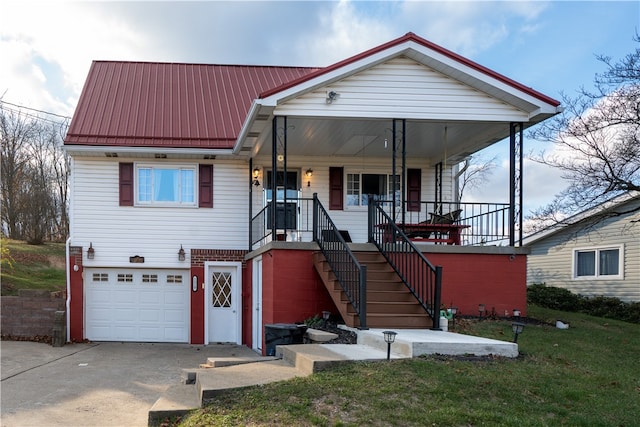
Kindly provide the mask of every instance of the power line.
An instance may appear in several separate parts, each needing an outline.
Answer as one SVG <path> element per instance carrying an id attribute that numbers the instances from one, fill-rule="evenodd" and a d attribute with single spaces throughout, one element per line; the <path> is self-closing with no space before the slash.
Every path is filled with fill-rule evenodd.
<path id="1" fill-rule="evenodd" d="M 9 105 L 23 109 L 25 109 L 54 116 L 66 119 L 71 119 L 71 117 L 67 116 L 60 115 L 58 114 L 32 108 L 8 102 L 0 99 L 0 103 L 6 104 Z"/>

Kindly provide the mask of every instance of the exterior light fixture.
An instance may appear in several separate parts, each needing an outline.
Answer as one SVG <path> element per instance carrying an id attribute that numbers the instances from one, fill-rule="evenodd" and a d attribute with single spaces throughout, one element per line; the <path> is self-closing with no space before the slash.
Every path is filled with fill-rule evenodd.
<path id="1" fill-rule="evenodd" d="M 515 308 L 513 310 L 513 317 L 519 318 L 521 314 L 521 311 L 519 309 Z"/>
<path id="2" fill-rule="evenodd" d="M 384 339 L 387 344 L 387 360 L 390 360 L 391 345 L 395 340 L 397 333 L 393 331 L 383 331 L 383 333 Z"/>
<path id="3" fill-rule="evenodd" d="M 336 100 L 339 95 L 340 94 L 334 91 L 328 91 L 326 94 L 326 102 L 327 104 L 331 104 Z"/>
<path id="4" fill-rule="evenodd" d="M 313 172 L 311 168 L 310 168 L 306 170 L 305 175 L 306 176 L 308 180 L 307 183 L 307 187 L 310 187 L 310 179 L 313 175 Z"/>
<path id="5" fill-rule="evenodd" d="M 258 180 L 260 173 L 260 169 L 256 167 L 256 168 L 253 169 L 253 184 L 254 186 L 258 186 L 260 185 L 259 178 Z"/>
<path id="6" fill-rule="evenodd" d="M 480 320 L 482 320 L 482 318 L 485 312 L 485 304 L 480 303 L 478 307 L 479 315 Z"/>
<path id="7" fill-rule="evenodd" d="M 87 251 L 87 258 L 90 259 L 94 259 L 95 255 L 95 251 L 93 247 L 92 246 L 92 242 L 90 242 L 90 246 Z"/>
<path id="8" fill-rule="evenodd" d="M 185 249 L 184 251 L 182 244 L 178 253 L 178 260 L 181 261 L 185 261 L 186 257 Z"/>
<path id="9" fill-rule="evenodd" d="M 452 329 L 455 329 L 455 318 L 458 311 L 458 308 L 453 306 L 450 308 L 450 312 L 452 317 Z"/>
<path id="10" fill-rule="evenodd" d="M 513 322 L 512 325 L 512 330 L 514 334 L 514 338 L 513 342 L 517 344 L 518 337 L 523 331 L 525 324 L 521 322 Z"/>
<path id="11" fill-rule="evenodd" d="M 322 317 L 324 322 L 324 326 L 326 329 L 327 323 L 331 314 L 329 311 L 322 311 Z"/>

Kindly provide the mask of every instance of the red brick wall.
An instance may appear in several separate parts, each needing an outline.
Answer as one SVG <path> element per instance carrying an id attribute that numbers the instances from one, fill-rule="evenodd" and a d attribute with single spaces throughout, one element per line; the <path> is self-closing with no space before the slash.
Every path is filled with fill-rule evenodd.
<path id="1" fill-rule="evenodd" d="M 313 251 L 281 250 L 273 250 L 262 255 L 263 281 L 262 287 L 263 291 L 262 301 L 263 324 L 300 322 L 316 315 L 321 315 L 322 311 L 327 310 L 337 314 L 337 310 L 329 294 L 314 268 L 312 259 Z"/>
<path id="2" fill-rule="evenodd" d="M 68 312 L 70 329 L 68 339 L 73 342 L 81 342 L 84 338 L 84 327 L 83 316 L 84 310 L 83 305 L 84 301 L 83 278 L 83 257 L 82 259 L 83 248 L 79 246 L 70 246 L 69 251 L 69 265 L 71 268 L 69 272 L 70 283 L 69 284 L 70 295 L 69 314 Z M 74 266 L 78 267 L 76 272 Z"/>
<path id="3" fill-rule="evenodd" d="M 442 303 L 448 307 L 453 305 L 458 307 L 458 313 L 464 315 L 478 315 L 478 304 L 485 304 L 488 315 L 494 308 L 497 315 L 504 316 L 505 310 L 510 314 L 514 308 L 520 309 L 523 316 L 526 315 L 526 255 L 488 254 L 457 254 L 432 253 L 425 254 L 433 265 L 439 265 L 443 266 Z"/>
<path id="4" fill-rule="evenodd" d="M 1 331 L 3 337 L 27 338 L 40 337 L 46 336 L 51 338 L 54 322 L 54 315 L 56 311 L 66 311 L 66 300 L 64 292 L 52 293 L 45 291 L 39 291 L 19 290 L 19 296 L 1 296 Z"/>

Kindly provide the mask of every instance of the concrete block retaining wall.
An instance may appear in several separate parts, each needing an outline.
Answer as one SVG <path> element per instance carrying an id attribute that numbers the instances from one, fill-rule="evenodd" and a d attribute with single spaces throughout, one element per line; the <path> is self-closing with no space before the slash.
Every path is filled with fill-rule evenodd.
<path id="1" fill-rule="evenodd" d="M 65 311 L 65 297 L 64 292 L 54 292 L 34 290 L 20 290 L 18 296 L 2 296 L 0 316 L 1 320 L 1 333 L 3 337 L 16 338 L 51 337 L 54 325 L 55 311 Z"/>

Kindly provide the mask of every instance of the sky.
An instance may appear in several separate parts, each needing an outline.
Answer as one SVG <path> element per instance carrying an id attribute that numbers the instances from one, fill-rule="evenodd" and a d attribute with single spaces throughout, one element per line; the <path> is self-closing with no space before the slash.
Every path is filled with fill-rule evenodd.
<path id="1" fill-rule="evenodd" d="M 469 1 L 202 1 L 198 2 L 168 1 L 121 2 L 0 0 L 0 96 L 3 101 L 65 116 L 72 116 L 92 60 L 123 60 L 229 64 L 326 66 L 403 35 L 412 32 L 558 100 L 563 92 L 573 96 L 580 87 L 592 88 L 594 75 L 606 69 L 596 58 L 597 53 L 619 59 L 638 48 L 633 36 L 640 32 L 640 1 Z M 525 214 L 549 201 L 564 185 L 559 173 L 526 160 L 524 184 Z M 471 194 L 472 198 L 494 201 L 508 199 L 508 168 L 506 143 L 501 143 L 486 152 L 487 159 L 497 154 L 498 163 L 489 183 Z M 525 138 L 525 152 L 554 149 Z"/>

